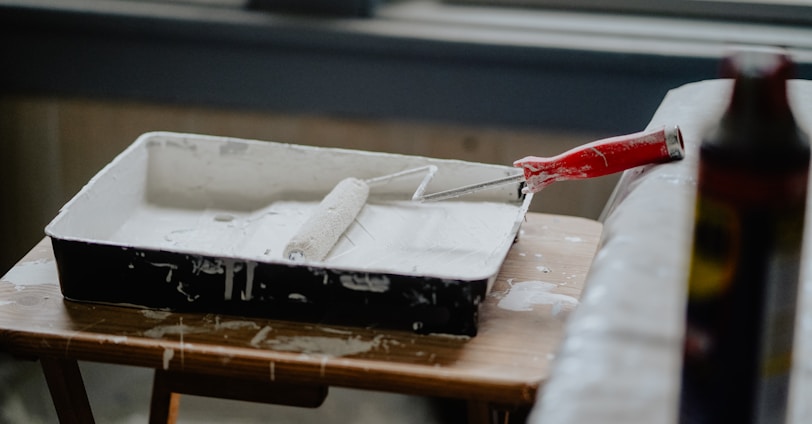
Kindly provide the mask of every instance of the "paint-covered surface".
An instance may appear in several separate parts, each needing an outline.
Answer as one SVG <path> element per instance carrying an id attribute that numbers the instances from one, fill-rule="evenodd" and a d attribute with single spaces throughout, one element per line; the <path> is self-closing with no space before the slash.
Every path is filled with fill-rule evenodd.
<path id="1" fill-rule="evenodd" d="M 540 281 L 527 281 L 517 282 L 509 281 L 510 289 L 498 302 L 498 307 L 509 310 L 516 311 L 531 311 L 536 305 L 550 305 L 552 314 L 557 315 L 563 312 L 573 311 L 578 304 L 578 300 L 572 296 L 552 292 L 560 285 L 555 283 Z"/>
<path id="2" fill-rule="evenodd" d="M 600 234 L 600 223 L 580 218 L 529 213 L 517 239 L 511 248 L 489 294 L 480 305 L 481 319 L 477 336 L 438 334 L 423 328 L 428 334 L 415 334 L 411 328 L 420 321 L 408 322 L 409 331 L 393 331 L 375 326 L 347 326 L 329 322 L 307 323 L 222 313 L 185 313 L 165 310 L 128 308 L 94 303 L 65 301 L 61 295 L 54 251 L 49 240 L 43 240 L 9 272 L 0 278 L 0 350 L 24 357 L 45 356 L 129 365 L 180 372 L 223 374 L 272 382 L 297 382 L 320 385 L 343 387 L 487 401 L 498 405 L 527 407 L 534 401 L 537 388 L 544 384 L 563 333 L 566 315 L 555 309 L 555 304 L 534 301 L 525 308 L 509 308 L 501 301 L 519 293 L 525 282 L 541 281 L 537 288 L 554 297 L 578 299 Z M 382 280 L 352 278 L 340 283 L 367 289 L 352 291 L 361 295 L 385 289 Z M 113 275 L 97 286 L 124 287 L 126 282 Z M 164 281 L 170 270 L 160 266 L 157 281 Z M 172 269 L 173 280 L 181 272 Z M 246 307 L 252 302 L 233 302 Z M 392 307 L 388 314 L 399 314 Z"/>
<path id="3" fill-rule="evenodd" d="M 333 186 L 346 177 L 369 178 L 433 164 L 438 170 L 426 188 L 430 192 L 516 173 L 509 167 L 407 156 L 172 133 L 146 133 L 104 169 L 67 205 L 46 229 L 54 244 L 64 296 L 76 300 L 128 304 L 163 309 L 311 319 L 340 316 L 366 324 L 379 324 L 381 312 L 393 325 L 422 330 L 467 334 L 476 333 L 477 310 L 515 238 L 531 197 L 521 195 L 519 184 L 482 192 L 459 201 L 420 203 L 409 200 L 423 177 L 415 174 L 372 186 L 366 205 L 323 261 L 296 263 L 283 256 L 284 248 Z M 106 282 L 112 277 L 118 282 L 114 287 Z"/>
<path id="4" fill-rule="evenodd" d="M 719 118 L 729 99 L 730 81 L 718 80 L 690 84 L 670 91 L 652 120 L 650 127 L 671 123 L 679 124 L 684 134 L 686 157 L 680 162 L 632 170 L 623 175 L 605 214 L 603 235 L 578 308 L 573 314 L 549 381 L 539 395 L 537 407 L 530 419 L 531 423 L 577 424 L 598 422 L 610 424 L 631 423 L 663 424 L 676 422 L 682 351 L 684 312 L 693 210 L 695 197 L 698 147 L 705 130 Z M 812 394 L 812 257 L 809 252 L 812 216 L 807 215 L 799 314 L 796 332 L 790 423 L 812 423 L 812 405 L 808 400 Z M 812 81 L 792 81 L 789 93 L 800 127 L 812 133 Z"/>

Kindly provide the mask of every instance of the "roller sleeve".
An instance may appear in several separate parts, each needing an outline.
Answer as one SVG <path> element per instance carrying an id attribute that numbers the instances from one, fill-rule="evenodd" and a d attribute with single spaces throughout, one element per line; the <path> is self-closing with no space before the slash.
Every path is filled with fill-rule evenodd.
<path id="1" fill-rule="evenodd" d="M 312 214 L 288 243 L 283 253 L 284 258 L 300 261 L 320 261 L 324 259 L 342 235 L 353 222 L 365 204 L 369 193 L 369 187 L 367 183 L 359 179 L 353 178 L 346 178 L 338 183 L 324 198 Z"/>

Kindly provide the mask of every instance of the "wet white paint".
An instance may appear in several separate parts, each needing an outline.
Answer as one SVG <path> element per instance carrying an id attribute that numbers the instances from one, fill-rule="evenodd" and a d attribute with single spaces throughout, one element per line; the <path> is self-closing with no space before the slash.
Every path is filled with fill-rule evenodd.
<path id="1" fill-rule="evenodd" d="M 8 282 L 15 285 L 18 290 L 22 290 L 26 286 L 30 286 L 57 283 L 58 279 L 56 264 L 53 259 L 40 259 L 32 261 L 21 262 L 9 270 L 5 275 L 0 278 L 0 281 Z"/>
<path id="2" fill-rule="evenodd" d="M 460 335 L 441 333 L 430 333 L 429 335 L 433 337 L 438 337 L 463 341 L 467 341 L 471 339 L 471 336 L 465 335 Z"/>
<path id="3" fill-rule="evenodd" d="M 194 263 L 192 272 L 196 274 L 202 273 L 212 275 L 225 274 L 225 269 L 224 264 L 222 260 L 210 260 L 206 258 L 201 258 Z"/>
<path id="4" fill-rule="evenodd" d="M 188 302 L 192 302 L 196 301 L 199 297 L 199 295 L 193 295 L 187 292 L 185 289 L 184 283 L 180 280 L 176 286 L 176 290 L 180 293 L 186 296 Z"/>
<path id="5" fill-rule="evenodd" d="M 513 311 L 532 311 L 534 306 L 539 305 L 553 305 L 553 314 L 559 313 L 564 306 L 574 306 L 578 304 L 578 300 L 571 296 L 551 292 L 559 286 L 554 283 L 538 281 L 525 281 L 521 282 L 513 283 L 506 294 L 499 300 L 498 305 L 500 308 Z"/>
<path id="6" fill-rule="evenodd" d="M 308 302 L 308 301 L 307 297 L 299 293 L 292 293 L 288 294 L 288 300 L 304 303 Z"/>
<path id="7" fill-rule="evenodd" d="M 250 300 L 252 295 L 254 270 L 256 266 L 256 262 L 244 262 L 229 258 L 211 259 L 200 257 L 193 261 L 193 267 L 192 271 L 194 274 L 223 275 L 224 277 L 223 295 L 225 300 L 231 300 L 234 296 L 234 281 L 235 273 L 241 272 L 246 268 L 246 291 L 240 293 L 240 297 L 244 300 Z M 187 296 L 190 302 L 196 300 L 196 297 L 190 296 L 184 290 L 183 284 L 179 283 L 177 287 L 178 291 Z M 167 282 L 171 281 L 167 278 Z"/>
<path id="8" fill-rule="evenodd" d="M 291 263 L 282 253 L 285 246 L 327 193 L 345 177 L 369 178 L 426 165 L 436 165 L 439 171 L 426 188 L 429 193 L 516 173 L 511 167 L 356 151 L 348 151 L 184 134 L 156 133 L 144 135 L 106 167 L 68 203 L 45 230 L 52 237 L 175 252 L 204 257 L 225 258 L 219 261 L 199 261 L 194 272 L 223 276 L 223 299 L 253 299 L 254 269 L 257 261 Z M 469 280 L 492 278 L 498 271 L 533 196 L 518 200 L 516 186 L 505 186 L 467 196 L 464 201 L 424 202 L 409 201 L 422 176 L 399 178 L 372 188 L 367 203 L 324 261 L 328 266 L 346 270 Z M 242 272 L 247 277 L 245 291 L 235 292 L 235 274 Z M 175 284 L 177 269 L 157 263 L 152 266 L 167 268 L 165 278 Z M 331 164 L 317 170 L 301 164 L 308 162 Z M 349 282 L 354 288 L 381 289 L 381 285 L 359 285 Z M 224 145 L 241 147 L 223 151 Z M 185 292 L 183 284 L 176 284 L 179 291 Z M 109 212 L 99 217 L 98 210 Z"/>
<path id="9" fill-rule="evenodd" d="M 323 377 L 325 376 L 327 363 L 328 363 L 329 357 L 328 355 L 323 355 L 320 361 L 320 376 Z"/>
<path id="10" fill-rule="evenodd" d="M 144 309 L 139 312 L 144 316 L 149 319 L 156 320 L 163 320 L 167 318 L 173 314 L 171 312 L 155 310 L 148 309 Z"/>
<path id="11" fill-rule="evenodd" d="M 332 267 L 365 271 L 381 271 L 399 274 L 421 274 L 458 279 L 486 278 L 496 274 L 512 242 L 522 210 L 518 205 L 486 202 L 442 202 L 421 204 L 408 201 L 369 202 L 336 244 L 324 261 Z M 147 204 L 139 208 L 113 237 L 118 242 L 136 243 L 140 246 L 163 250 L 193 251 L 209 257 L 225 256 L 245 259 L 247 263 L 239 261 L 201 259 L 194 264 L 193 272 L 224 276 L 224 298 L 231 299 L 239 295 L 233 292 L 234 273 L 245 271 L 247 280 L 245 298 L 253 297 L 254 271 L 256 261 L 287 262 L 281 255 L 285 244 L 316 206 L 317 202 L 278 200 L 257 211 L 237 215 L 230 228 L 208 228 L 205 216 L 214 213 L 208 210 L 197 212 L 200 216 L 195 216 L 195 211 L 161 208 Z M 199 230 L 184 232 L 186 239 L 167 242 L 162 235 L 172 227 L 200 225 Z M 189 220 L 202 224 L 188 224 Z"/>
<path id="12" fill-rule="evenodd" d="M 234 264 L 234 261 L 230 260 L 225 260 L 225 285 L 224 300 L 231 300 L 233 295 Z"/>
<path id="13" fill-rule="evenodd" d="M 142 333 L 146 337 L 158 339 L 168 335 L 177 335 L 182 338 L 184 334 L 188 334 L 201 333 L 209 331 L 208 329 L 200 327 L 194 327 L 186 325 L 181 323 L 172 325 L 163 325 L 154 327 Z"/>
<path id="14" fill-rule="evenodd" d="M 267 338 L 268 334 L 272 331 L 272 327 L 268 326 L 265 326 L 253 337 L 249 344 L 254 347 L 259 347 L 262 342 Z"/>
<path id="15" fill-rule="evenodd" d="M 348 330 L 337 329 L 328 327 L 319 327 L 319 330 L 323 332 L 337 334 L 349 335 L 354 333 L 352 331 Z"/>
<path id="16" fill-rule="evenodd" d="M 238 320 L 220 321 L 218 316 L 215 323 L 215 330 L 223 330 L 254 329 L 259 329 L 259 325 L 252 321 Z"/>
<path id="17" fill-rule="evenodd" d="M 389 290 L 390 282 L 389 278 L 384 276 L 378 277 L 372 277 L 367 274 L 363 275 L 340 275 L 340 281 L 343 287 L 353 290 L 359 291 L 378 292 L 385 292 Z"/>
<path id="18" fill-rule="evenodd" d="M 257 265 L 257 262 L 246 262 L 246 288 L 244 294 L 243 292 L 242 300 L 251 300 L 253 297 L 254 272 Z"/>
<path id="19" fill-rule="evenodd" d="M 275 350 L 280 351 L 298 352 L 306 355 L 317 354 L 335 357 L 346 356 L 362 353 L 378 348 L 388 343 L 384 341 L 382 334 L 370 339 L 365 339 L 360 336 L 342 337 L 302 336 L 283 336 L 265 340 L 263 344 L 271 347 Z"/>
<path id="20" fill-rule="evenodd" d="M 172 281 L 172 279 L 173 271 L 178 269 L 178 266 L 176 264 L 166 263 L 150 263 L 152 266 L 162 268 L 167 268 L 168 270 L 167 275 L 165 281 L 168 283 Z M 134 267 L 131 263 L 130 267 L 132 268 Z"/>
<path id="21" fill-rule="evenodd" d="M 170 348 L 165 348 L 163 354 L 163 368 L 164 370 L 168 370 L 170 361 L 173 359 L 174 355 L 174 350 Z"/>

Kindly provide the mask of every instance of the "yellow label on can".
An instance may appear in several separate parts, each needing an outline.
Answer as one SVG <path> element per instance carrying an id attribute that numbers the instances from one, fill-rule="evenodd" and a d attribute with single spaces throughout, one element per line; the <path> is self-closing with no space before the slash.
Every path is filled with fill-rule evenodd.
<path id="1" fill-rule="evenodd" d="M 740 220 L 738 214 L 731 206 L 700 195 L 697 200 L 696 207 L 694 238 L 691 267 L 689 278 L 689 297 L 695 299 L 707 298 L 721 294 L 729 287 L 734 277 L 739 251 L 740 229 Z"/>

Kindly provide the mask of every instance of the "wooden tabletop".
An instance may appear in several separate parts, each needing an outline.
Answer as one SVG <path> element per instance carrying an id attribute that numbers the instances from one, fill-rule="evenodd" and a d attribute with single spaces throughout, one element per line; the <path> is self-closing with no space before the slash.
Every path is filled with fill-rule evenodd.
<path id="1" fill-rule="evenodd" d="M 305 384 L 346 387 L 424 395 L 482 400 L 505 405 L 528 405 L 534 403 L 536 391 L 547 376 L 562 338 L 566 316 L 576 305 L 601 233 L 601 223 L 581 218 L 529 213 L 516 244 L 512 247 L 493 288 L 481 310 L 479 334 L 474 338 L 444 335 L 421 335 L 405 332 L 206 314 L 187 314 L 67 301 L 62 297 L 50 242 L 45 238 L 0 280 L 0 350 L 16 354 L 103 362 L 177 371 Z"/>

